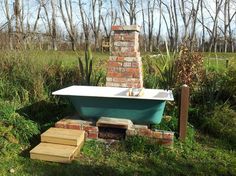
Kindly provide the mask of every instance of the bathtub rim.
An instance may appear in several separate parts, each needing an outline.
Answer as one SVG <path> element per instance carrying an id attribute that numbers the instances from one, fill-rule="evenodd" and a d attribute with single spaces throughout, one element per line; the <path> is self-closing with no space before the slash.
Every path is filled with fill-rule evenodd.
<path id="1" fill-rule="evenodd" d="M 82 94 L 71 92 L 70 91 L 75 89 L 76 88 L 80 88 L 80 87 L 84 89 L 88 88 L 89 89 L 93 89 L 97 88 L 101 89 L 103 88 L 117 90 L 117 91 L 120 90 L 120 92 L 125 91 L 127 92 L 129 88 L 111 87 L 92 86 L 74 85 L 72 85 L 58 90 L 53 92 L 52 91 L 52 95 L 66 96 L 76 96 L 91 97 L 95 97 L 112 98 L 131 99 L 138 99 L 142 100 L 142 99 L 146 100 L 167 101 L 174 101 L 172 90 L 156 89 L 144 89 L 144 91 L 153 93 L 163 92 L 167 93 L 168 96 L 164 97 L 153 97 L 145 96 L 145 93 L 144 96 L 136 96 L 118 95 L 106 95 L 102 94 L 98 95 L 92 95 L 88 93 L 86 94 Z"/>

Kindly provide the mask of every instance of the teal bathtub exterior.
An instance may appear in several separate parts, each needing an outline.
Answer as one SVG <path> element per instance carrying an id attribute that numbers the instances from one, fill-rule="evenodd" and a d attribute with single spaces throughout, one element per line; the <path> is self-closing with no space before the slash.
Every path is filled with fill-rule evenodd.
<path id="1" fill-rule="evenodd" d="M 88 94 L 72 93 L 76 87 L 69 93 L 71 87 L 63 89 L 68 89 L 68 93 L 57 91 L 52 94 L 57 95 L 61 95 L 67 97 L 71 102 L 82 119 L 96 120 L 101 117 L 123 118 L 132 120 L 133 123 L 140 124 L 156 124 L 160 123 L 162 118 L 166 102 L 165 98 L 160 98 L 160 100 L 156 97 L 152 98 L 147 96 L 145 97 L 131 97 L 124 94 L 128 89 L 124 88 L 119 88 L 115 89 L 122 92 L 121 93 L 117 93 L 112 96 L 108 93 L 108 96 L 104 96 L 103 93 L 99 94 L 99 88 L 101 91 L 101 87 L 98 88 L 97 94 L 92 94 L 97 92 L 95 91 L 91 94 L 89 93 L 89 89 L 96 89 L 96 87 L 84 86 L 77 86 L 78 90 L 82 87 L 83 90 L 86 87 L 88 87 Z M 173 100 L 173 97 L 168 97 L 170 98 L 166 100 Z M 115 92 L 113 87 L 110 92 Z M 109 91 L 108 87 L 104 92 Z M 172 92 L 169 92 L 169 95 L 172 96 Z"/>

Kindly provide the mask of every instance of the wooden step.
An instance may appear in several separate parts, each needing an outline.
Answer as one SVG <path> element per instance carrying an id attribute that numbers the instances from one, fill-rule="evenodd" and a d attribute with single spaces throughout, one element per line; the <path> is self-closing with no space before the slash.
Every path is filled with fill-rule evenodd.
<path id="1" fill-rule="evenodd" d="M 57 144 L 47 143 L 41 143 L 38 145 L 30 151 L 30 158 L 33 159 L 48 161 L 50 161 L 62 163 L 70 163 L 74 158 L 74 156 L 78 154 L 80 149 L 80 146 L 74 146 Z"/>
<path id="2" fill-rule="evenodd" d="M 85 136 L 85 131 L 81 130 L 70 129 L 56 128 L 52 127 L 42 134 L 41 135 L 41 142 L 48 143 L 62 144 L 65 145 L 79 146 L 84 142 Z"/>
<path id="3" fill-rule="evenodd" d="M 131 120 L 127 119 L 114 118 L 106 117 L 102 117 L 97 121 L 96 126 L 101 127 L 119 128 L 124 129 L 128 129 L 132 128 L 133 124 Z"/>

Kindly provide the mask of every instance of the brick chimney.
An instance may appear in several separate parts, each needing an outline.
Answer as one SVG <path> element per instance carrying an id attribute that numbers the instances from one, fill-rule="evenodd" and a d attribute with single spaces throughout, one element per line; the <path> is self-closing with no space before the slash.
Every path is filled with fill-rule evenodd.
<path id="1" fill-rule="evenodd" d="M 108 70 L 106 80 L 106 86 L 111 87 L 125 87 L 142 88 L 143 85 L 142 63 L 139 50 L 139 36 L 140 26 L 136 25 L 130 25 L 128 26 L 112 26 L 113 36 L 112 35 L 111 52 L 108 64 Z"/>

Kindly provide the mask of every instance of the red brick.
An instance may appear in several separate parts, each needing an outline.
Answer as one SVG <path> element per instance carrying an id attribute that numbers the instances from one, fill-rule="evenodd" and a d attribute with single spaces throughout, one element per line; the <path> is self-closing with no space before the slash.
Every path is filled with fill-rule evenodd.
<path id="1" fill-rule="evenodd" d="M 133 52 L 132 53 L 136 51 L 134 47 L 119 47 L 119 50 L 117 51 L 120 51 L 124 53 L 131 52 L 129 53 Z"/>
<path id="2" fill-rule="evenodd" d="M 126 78 L 133 78 L 133 73 L 131 72 L 125 72 L 124 75 Z"/>
<path id="3" fill-rule="evenodd" d="M 108 66 L 109 67 L 117 67 L 122 66 L 122 62 L 113 61 L 109 61 Z"/>
<path id="4" fill-rule="evenodd" d="M 122 30 L 123 29 L 122 26 L 112 26 L 112 28 L 113 32 L 115 30 Z"/>
<path id="5" fill-rule="evenodd" d="M 113 78 L 113 82 L 123 83 L 127 81 L 127 79 L 125 78 Z"/>
<path id="6" fill-rule="evenodd" d="M 127 68 L 126 70 L 127 72 L 137 74 L 138 73 L 139 75 L 139 69 L 137 68 Z"/>
<path id="7" fill-rule="evenodd" d="M 89 125 L 85 125 L 84 127 L 83 125 L 83 130 L 93 132 L 98 132 L 98 127 Z"/>
<path id="8" fill-rule="evenodd" d="M 139 63 L 137 62 L 132 62 L 132 67 L 137 68 L 139 67 Z"/>
<path id="9" fill-rule="evenodd" d="M 133 129 L 127 129 L 126 132 L 126 136 L 132 136 L 137 135 L 137 130 Z"/>
<path id="10" fill-rule="evenodd" d="M 132 66 L 131 62 L 124 62 L 123 65 L 123 67 L 131 67 Z"/>
<path id="11" fill-rule="evenodd" d="M 163 133 L 160 131 L 154 131 L 153 134 L 153 138 L 160 139 L 164 138 L 163 137 Z"/>
<path id="12" fill-rule="evenodd" d="M 174 138 L 174 134 L 171 132 L 164 132 L 163 137 L 164 139 L 168 139 L 172 140 Z"/>
<path id="13" fill-rule="evenodd" d="M 127 87 L 132 88 L 132 87 L 135 88 L 142 88 L 141 83 L 127 83 Z"/>
<path id="14" fill-rule="evenodd" d="M 122 37 L 123 38 L 120 34 L 114 34 L 113 36 L 113 40 L 116 41 L 122 41 Z"/>
<path id="15" fill-rule="evenodd" d="M 114 77 L 112 78 L 117 77 L 122 77 L 124 75 L 122 73 L 108 72 L 107 76 L 110 77 Z"/>
<path id="16" fill-rule="evenodd" d="M 111 54 L 115 56 L 130 57 L 139 57 L 140 55 L 140 53 L 138 52 L 122 52 L 112 51 Z"/>
<path id="17" fill-rule="evenodd" d="M 161 145 L 169 146 L 173 145 L 174 141 L 172 140 L 160 140 L 158 143 Z"/>
<path id="18" fill-rule="evenodd" d="M 151 138 L 152 137 L 152 133 L 153 131 L 149 129 L 139 129 L 138 131 L 137 129 L 137 134 L 141 136 L 150 137 Z"/>
<path id="19" fill-rule="evenodd" d="M 87 138 L 92 139 L 98 139 L 98 132 L 96 133 L 92 132 L 88 132 L 88 134 Z"/>
<path id="20" fill-rule="evenodd" d="M 124 57 L 118 57 L 117 56 L 116 61 L 124 61 Z"/>
<path id="21" fill-rule="evenodd" d="M 77 123 L 68 123 L 67 126 L 67 128 L 72 129 L 82 130 L 82 128 L 81 124 Z"/>
<path id="22" fill-rule="evenodd" d="M 55 127 L 58 128 L 67 128 L 67 122 L 63 119 L 55 123 Z"/>

